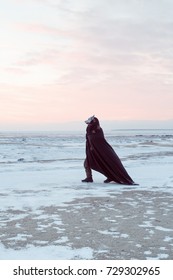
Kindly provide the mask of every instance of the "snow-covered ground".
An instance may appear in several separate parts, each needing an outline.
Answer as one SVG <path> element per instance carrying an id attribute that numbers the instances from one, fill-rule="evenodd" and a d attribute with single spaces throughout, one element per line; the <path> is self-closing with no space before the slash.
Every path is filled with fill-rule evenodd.
<path id="1" fill-rule="evenodd" d="M 85 133 L 78 132 L 74 133 L 68 132 L 46 133 L 0 133 L 0 241 L 0 259 L 72 259 L 76 258 L 87 259 L 93 259 L 93 249 L 88 246 L 78 248 L 74 248 L 70 242 L 68 236 L 63 231 L 62 221 L 59 214 L 54 211 L 45 213 L 44 208 L 49 209 L 52 207 L 58 207 L 59 211 L 77 199 L 98 198 L 106 197 L 111 198 L 113 194 L 121 194 L 127 191 L 136 191 L 136 190 L 153 192 L 166 193 L 173 195 L 173 130 L 142 131 L 114 131 L 105 133 L 106 138 L 121 159 L 129 174 L 139 186 L 128 187 L 116 184 L 103 184 L 104 176 L 93 171 L 94 183 L 88 184 L 80 182 L 85 176 L 83 167 L 83 163 L 85 156 Z M 173 232 L 170 226 L 159 229 L 166 232 L 165 237 L 173 240 Z M 37 236 L 33 235 L 28 228 L 33 226 L 37 231 Z M 38 238 L 43 232 L 47 234 L 47 238 Z M 61 236 L 57 239 L 55 232 Z M 36 219 L 37 225 L 33 224 Z M 78 208 L 82 207 L 79 203 Z M 51 227 L 54 229 L 52 234 Z M 53 233 L 55 237 L 51 236 Z"/>

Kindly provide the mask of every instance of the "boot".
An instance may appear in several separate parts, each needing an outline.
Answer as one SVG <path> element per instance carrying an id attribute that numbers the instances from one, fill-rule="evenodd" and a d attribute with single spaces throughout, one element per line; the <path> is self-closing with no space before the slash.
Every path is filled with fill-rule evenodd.
<path id="1" fill-rule="evenodd" d="M 104 179 L 104 183 L 110 183 L 112 180 L 108 178 L 105 180 Z"/>
<path id="2" fill-rule="evenodd" d="M 93 182 L 93 181 L 92 177 L 87 177 L 81 181 L 83 182 L 87 182 L 88 183 Z"/>

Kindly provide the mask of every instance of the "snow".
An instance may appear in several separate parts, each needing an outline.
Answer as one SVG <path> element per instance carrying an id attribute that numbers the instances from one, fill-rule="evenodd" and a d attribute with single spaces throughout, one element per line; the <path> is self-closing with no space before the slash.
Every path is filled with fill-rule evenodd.
<path id="1" fill-rule="evenodd" d="M 91 259 L 92 257 L 92 250 L 93 249 L 84 247 L 84 248 L 74 250 L 66 246 L 57 246 L 59 247 L 53 246 L 44 246 L 38 247 L 34 246 L 30 246 L 25 249 L 19 251 L 17 250 L 4 248 L 4 246 L 0 245 L 0 255 L 3 256 L 3 259 L 8 260 L 20 259 L 31 260 L 45 260 L 60 259 L 64 260 L 71 259 L 75 259 L 76 257 L 82 259 Z"/>
<path id="2" fill-rule="evenodd" d="M 85 177 L 83 166 L 83 162 L 85 155 L 85 136 L 81 133 L 76 134 L 48 133 L 40 133 L 36 134 L 26 133 L 0 133 L 0 207 L 1 227 L 6 226 L 7 222 L 12 222 L 17 221 L 15 226 L 20 229 L 19 219 L 24 219 L 30 213 L 39 216 L 40 226 L 40 230 L 44 230 L 45 226 L 41 221 L 49 218 L 42 210 L 44 207 L 63 206 L 77 198 L 92 197 L 108 197 L 113 194 L 136 189 L 173 193 L 173 175 L 172 171 L 173 161 L 173 131 L 160 131 L 156 133 L 131 132 L 126 135 L 121 134 L 117 136 L 116 131 L 108 133 L 107 139 L 122 160 L 130 175 L 139 186 L 131 186 L 129 187 L 116 184 L 103 184 L 104 176 L 93 171 L 94 183 L 88 184 L 81 183 L 81 179 Z M 37 245 L 27 246 L 21 249 L 9 248 L 5 247 L 1 241 L 0 245 L 0 259 L 73 259 L 78 258 L 87 259 L 91 259 L 93 255 L 93 249 L 85 247 L 80 249 L 74 249 L 69 246 L 62 245 L 69 239 L 65 235 L 64 238 L 59 240 L 56 247 L 56 241 L 53 246 L 42 241 L 37 241 Z M 60 232 L 61 221 L 58 215 L 51 215 L 52 222 L 49 221 L 49 227 L 52 223 Z M 26 233 L 15 235 L 12 241 L 14 245 L 16 241 L 26 241 L 27 234 Z M 158 231 L 172 232 L 169 228 L 164 228 L 157 226 Z M 152 227 L 151 221 L 145 221 L 141 227 L 149 226 Z M 164 241 L 168 241 L 173 238 L 168 235 Z M 148 215 L 153 213 L 153 209 L 148 209 Z M 103 232 L 103 234 L 116 234 L 110 231 L 108 232 Z M 129 204 L 134 205 L 134 201 L 129 199 Z M 150 251 L 145 252 L 149 259 Z M 127 234 L 121 235 L 125 238 L 128 238 Z M 164 253 L 161 257 L 165 258 Z"/>

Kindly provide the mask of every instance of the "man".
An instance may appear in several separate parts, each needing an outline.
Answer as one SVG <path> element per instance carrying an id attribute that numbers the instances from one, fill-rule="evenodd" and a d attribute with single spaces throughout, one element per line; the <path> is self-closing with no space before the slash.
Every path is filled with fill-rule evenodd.
<path id="1" fill-rule="evenodd" d="M 106 140 L 102 129 L 99 124 L 99 120 L 93 115 L 93 116 L 89 118 L 84 122 L 87 124 L 86 135 L 86 158 L 84 162 L 84 166 L 86 173 L 86 178 L 81 182 L 93 182 L 92 173 L 92 169 L 101 173 L 107 177 L 104 183 L 108 183 L 112 181 L 120 184 L 131 185 L 135 184 L 131 177 L 128 174 L 116 153 Z"/>

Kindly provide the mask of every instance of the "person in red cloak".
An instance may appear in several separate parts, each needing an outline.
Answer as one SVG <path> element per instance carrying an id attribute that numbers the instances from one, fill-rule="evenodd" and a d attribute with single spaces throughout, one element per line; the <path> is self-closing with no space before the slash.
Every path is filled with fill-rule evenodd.
<path id="1" fill-rule="evenodd" d="M 92 173 L 92 169 L 101 173 L 108 178 L 103 183 L 108 183 L 113 181 L 119 184 L 132 185 L 136 185 L 125 169 L 121 161 L 113 149 L 110 145 L 106 140 L 102 129 L 100 126 L 99 121 L 94 115 L 87 120 L 84 122 L 87 124 L 86 133 L 86 158 L 84 162 L 84 166 L 86 173 L 86 178 L 81 182 L 93 182 Z"/>

